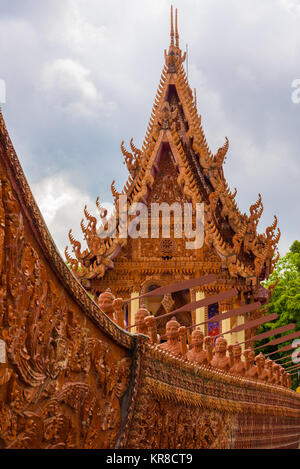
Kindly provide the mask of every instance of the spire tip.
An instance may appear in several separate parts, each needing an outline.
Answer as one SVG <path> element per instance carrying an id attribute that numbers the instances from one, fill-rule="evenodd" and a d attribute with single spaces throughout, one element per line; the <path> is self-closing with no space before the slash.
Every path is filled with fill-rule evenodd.
<path id="1" fill-rule="evenodd" d="M 171 5 L 171 30 L 170 34 L 171 40 L 171 45 L 174 46 L 174 33 L 173 16 L 173 5 Z"/>
<path id="2" fill-rule="evenodd" d="M 180 48 L 179 47 L 179 42 L 178 25 L 178 11 L 176 7 L 175 14 L 175 31 L 176 47 Z"/>

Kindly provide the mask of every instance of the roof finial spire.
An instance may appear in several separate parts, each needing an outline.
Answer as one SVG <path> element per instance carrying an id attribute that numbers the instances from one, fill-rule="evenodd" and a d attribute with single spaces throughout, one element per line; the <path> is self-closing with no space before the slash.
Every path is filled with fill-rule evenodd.
<path id="1" fill-rule="evenodd" d="M 176 7 L 175 14 L 175 33 L 176 43 L 176 47 L 180 48 L 179 47 L 179 40 L 178 27 L 178 23 L 177 19 L 178 21 L 177 13 L 177 9 Z"/>
<path id="2" fill-rule="evenodd" d="M 174 46 L 174 33 L 173 18 L 173 5 L 171 5 L 171 34 L 170 32 L 171 40 L 171 46 Z"/>

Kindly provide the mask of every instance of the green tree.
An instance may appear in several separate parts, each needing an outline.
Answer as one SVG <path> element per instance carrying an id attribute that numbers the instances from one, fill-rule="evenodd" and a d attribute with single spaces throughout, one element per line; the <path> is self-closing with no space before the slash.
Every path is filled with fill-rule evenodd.
<path id="1" fill-rule="evenodd" d="M 277 282 L 273 295 L 269 303 L 269 308 L 267 314 L 278 313 L 278 318 L 276 322 L 268 323 L 262 325 L 258 333 L 268 331 L 291 323 L 295 323 L 295 331 L 300 330 L 300 241 L 294 241 L 287 254 L 278 261 L 273 272 L 263 286 L 267 288 Z M 292 352 L 280 352 L 280 348 L 292 342 L 290 341 L 282 343 L 278 346 L 272 346 L 261 349 L 262 353 L 266 354 L 275 351 L 278 347 L 279 352 L 271 356 L 274 360 L 288 355 Z M 299 384 L 298 375 L 292 376 L 292 386 L 294 390 Z M 276 336 L 273 336 L 263 341 L 254 345 L 259 346 L 272 340 Z M 294 332 L 294 330 L 286 333 L 287 334 Z M 262 306 L 262 311 L 266 308 Z M 288 359 L 283 361 L 289 361 Z"/>

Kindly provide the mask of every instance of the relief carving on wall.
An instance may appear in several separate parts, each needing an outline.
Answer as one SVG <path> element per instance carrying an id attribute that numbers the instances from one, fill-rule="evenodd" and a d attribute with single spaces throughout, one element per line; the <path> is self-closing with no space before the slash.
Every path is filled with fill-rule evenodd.
<path id="1" fill-rule="evenodd" d="M 134 420 L 127 442 L 127 448 L 132 449 L 142 448 L 155 449 L 205 449 L 214 448 L 225 449 L 230 447 L 230 415 L 225 412 L 219 412 L 211 410 L 207 410 L 200 407 L 185 405 L 178 403 L 163 400 L 159 400 L 147 393 L 143 392 L 139 397 Z"/>
<path id="2" fill-rule="evenodd" d="M 71 300 L 50 270 L 31 238 L 9 181 L 5 174 L 0 174 L 0 304 L 0 337 L 5 344 L 7 358 L 4 363 L 0 363 L 0 447 L 7 448 L 113 448 L 121 425 L 121 400 L 128 386 L 131 367 L 131 357 L 122 357 L 123 350 L 117 350 L 112 342 L 102 340 L 87 327 L 94 328 Z"/>

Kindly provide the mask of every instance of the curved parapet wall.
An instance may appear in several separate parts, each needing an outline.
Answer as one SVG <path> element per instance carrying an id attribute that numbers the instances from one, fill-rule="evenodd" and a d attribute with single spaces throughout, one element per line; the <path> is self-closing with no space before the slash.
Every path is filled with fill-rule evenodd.
<path id="1" fill-rule="evenodd" d="M 137 398 L 131 403 L 126 428 L 121 438 L 120 447 L 127 448 L 184 448 L 188 449 L 203 448 L 298 448 L 300 436 L 300 397 L 292 390 L 279 386 L 261 383 L 250 379 L 237 377 L 221 371 L 198 365 L 180 359 L 146 344 L 140 362 L 140 376 L 136 391 Z"/>
<path id="2" fill-rule="evenodd" d="M 204 367 L 198 367 L 149 346 L 145 336 L 134 336 L 119 328 L 103 313 L 78 282 L 59 255 L 29 188 L 0 113 L 0 391 L 0 448 L 248 448 L 294 448 L 298 447 L 300 428 L 300 400 L 297 394 L 283 387 L 267 385 L 221 373 Z"/>
<path id="3" fill-rule="evenodd" d="M 123 407 L 130 378 L 134 337 L 119 328 L 102 313 L 70 271 L 59 254 L 32 195 L 0 114 L 0 270 L 1 274 L 0 287 L 0 345 L 1 349 L 0 364 L 0 447 L 11 448 L 114 448 L 125 414 Z"/>

